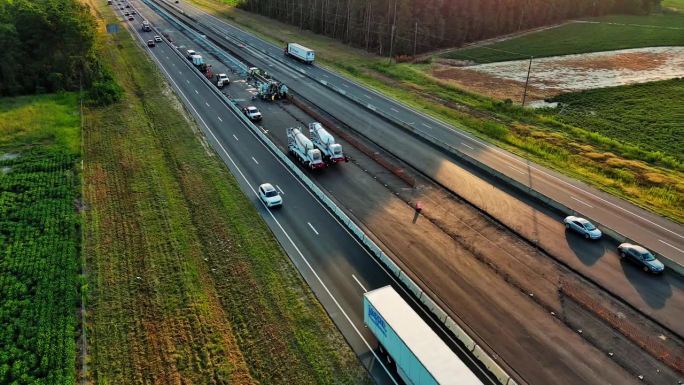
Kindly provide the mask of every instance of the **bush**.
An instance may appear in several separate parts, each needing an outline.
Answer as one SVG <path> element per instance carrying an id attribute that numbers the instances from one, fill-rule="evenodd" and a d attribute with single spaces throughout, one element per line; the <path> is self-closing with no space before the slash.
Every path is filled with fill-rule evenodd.
<path id="1" fill-rule="evenodd" d="M 115 80 L 112 76 L 106 73 L 101 79 L 94 81 L 88 92 L 88 104 L 96 106 L 104 106 L 112 104 L 121 100 L 123 93 L 123 89 Z"/>

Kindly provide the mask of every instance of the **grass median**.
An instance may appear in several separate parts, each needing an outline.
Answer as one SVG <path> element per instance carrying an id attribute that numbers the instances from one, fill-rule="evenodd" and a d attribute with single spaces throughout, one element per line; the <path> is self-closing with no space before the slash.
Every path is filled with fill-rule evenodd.
<path id="1" fill-rule="evenodd" d="M 655 83 L 647 93 L 643 93 L 631 110 L 617 102 L 624 96 L 635 95 L 630 87 L 613 87 L 593 96 L 595 102 L 600 97 L 605 106 L 592 113 L 619 126 L 614 129 L 575 114 L 575 118 L 561 117 L 557 112 L 527 110 L 515 105 L 466 91 L 431 75 L 433 64 L 388 64 L 385 59 L 308 31 L 238 9 L 228 0 L 191 0 L 197 5 L 278 45 L 296 41 L 317 50 L 317 62 L 382 93 L 528 159 L 580 180 L 680 223 L 684 223 L 684 159 L 674 146 L 663 145 L 663 138 L 675 135 L 667 122 L 680 116 L 684 107 L 680 102 L 671 111 L 662 109 L 659 100 L 676 100 L 681 91 L 681 80 Z M 684 17 L 668 10 L 665 15 L 631 16 L 630 25 L 656 18 L 664 26 L 676 26 Z M 677 29 L 659 29 L 658 36 L 638 37 L 635 43 L 652 44 L 662 36 L 667 36 L 668 44 L 678 43 L 684 35 Z M 626 136 L 620 133 L 649 122 L 648 132 Z M 666 5 L 675 10 L 683 0 L 669 0 Z M 594 38 L 582 40 L 590 44 L 607 44 Z M 652 142 L 650 137 L 658 137 L 660 145 Z M 623 114 L 630 115 L 623 126 Z M 565 99 L 589 97 L 574 95 Z M 640 35 L 640 28 L 629 33 Z"/>
<path id="2" fill-rule="evenodd" d="M 191 121 L 155 66 L 125 30 L 114 34 L 98 33 L 99 54 L 125 90 L 122 102 L 103 108 L 88 108 L 85 115 L 84 142 L 86 216 L 85 225 L 85 250 L 89 265 L 90 357 L 91 378 L 97 383 L 232 384 L 353 384 L 369 382 L 364 369 L 246 196 Z M 113 13 L 102 1 L 91 1 L 91 5 L 97 12 L 102 32 L 105 24 L 118 22 Z"/>

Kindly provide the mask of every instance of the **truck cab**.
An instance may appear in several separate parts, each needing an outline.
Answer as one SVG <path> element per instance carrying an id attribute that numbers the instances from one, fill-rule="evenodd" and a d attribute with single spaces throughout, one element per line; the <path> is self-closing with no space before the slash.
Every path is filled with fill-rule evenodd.
<path id="1" fill-rule="evenodd" d="M 216 83 L 218 88 L 222 88 L 225 86 L 229 85 L 230 81 L 227 75 L 223 73 L 219 73 L 221 74 L 217 74 L 216 79 L 217 77 Z"/>
<path id="2" fill-rule="evenodd" d="M 197 54 L 197 52 L 193 50 L 189 49 L 190 50 L 186 50 L 186 57 L 188 60 L 192 60 L 192 56 Z"/>

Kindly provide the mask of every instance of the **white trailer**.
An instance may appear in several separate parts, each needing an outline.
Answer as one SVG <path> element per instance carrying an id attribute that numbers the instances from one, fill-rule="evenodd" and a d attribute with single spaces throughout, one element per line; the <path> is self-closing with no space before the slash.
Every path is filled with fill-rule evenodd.
<path id="1" fill-rule="evenodd" d="M 379 341 L 381 350 L 385 352 L 391 365 L 396 367 L 396 372 L 406 384 L 417 385 L 482 385 L 482 383 L 460 359 L 405 301 L 401 297 L 391 286 L 386 286 L 364 294 L 364 323 Z"/>
<path id="2" fill-rule="evenodd" d="M 287 128 L 288 151 L 296 157 L 298 161 L 311 169 L 318 169 L 326 167 L 326 165 L 322 158 L 321 152 L 315 148 L 314 144 L 297 128 Z"/>
<path id="3" fill-rule="evenodd" d="M 293 57 L 308 64 L 312 64 L 315 59 L 315 51 L 301 45 L 294 43 L 288 43 L 285 49 L 285 55 Z"/>
<path id="4" fill-rule="evenodd" d="M 333 163 L 341 162 L 347 160 L 343 153 L 341 145 L 336 143 L 334 137 L 318 122 L 313 122 L 308 125 L 311 139 L 314 144 L 322 153 L 324 160 Z"/>

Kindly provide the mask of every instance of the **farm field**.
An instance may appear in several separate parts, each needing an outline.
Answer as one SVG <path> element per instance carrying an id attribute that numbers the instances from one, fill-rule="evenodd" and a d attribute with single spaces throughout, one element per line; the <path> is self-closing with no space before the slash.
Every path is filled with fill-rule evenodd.
<path id="1" fill-rule="evenodd" d="M 80 304 L 80 217 L 77 204 L 80 197 L 81 173 L 77 163 L 80 157 L 80 123 L 78 95 L 73 93 L 66 94 L 0 98 L 0 325 L 0 384 L 74 384 L 76 380 L 76 362 L 78 330 L 77 311 Z"/>
<path id="2" fill-rule="evenodd" d="M 89 378 L 98 384 L 361 384 L 370 382 L 364 369 L 326 314 L 238 184 L 203 139 L 195 123 L 187 119 L 183 109 L 156 68 L 126 30 L 104 35 L 104 23 L 116 22 L 113 12 L 101 1 L 93 1 L 89 4 L 98 12 L 100 27 L 98 45 L 102 58 L 124 89 L 123 100 L 110 106 L 86 109 L 84 129 L 84 192 L 87 208 L 84 226 L 89 292 Z"/>
<path id="3" fill-rule="evenodd" d="M 561 26 L 486 45 L 459 49 L 443 53 L 439 56 L 449 59 L 463 60 L 478 63 L 488 63 L 512 60 L 526 59 L 531 56 L 542 57 L 635 48 L 663 46 L 684 46 L 684 14 L 672 11 L 665 11 L 661 14 L 645 16 L 619 15 L 584 19 L 570 22 Z M 678 2 L 672 6 L 681 6 Z"/>

